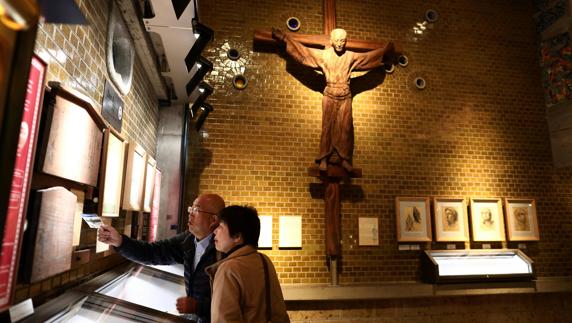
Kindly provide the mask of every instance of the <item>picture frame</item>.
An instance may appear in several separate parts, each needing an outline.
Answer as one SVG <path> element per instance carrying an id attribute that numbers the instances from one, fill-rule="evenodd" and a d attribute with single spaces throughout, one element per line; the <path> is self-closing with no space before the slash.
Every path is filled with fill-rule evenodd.
<path id="1" fill-rule="evenodd" d="M 124 167 L 126 167 L 123 194 L 122 209 L 130 211 L 138 211 L 142 210 L 142 205 L 144 190 L 144 183 L 146 168 L 146 152 L 140 145 L 135 142 L 129 142 L 127 152 L 127 162 Z"/>
<path id="2" fill-rule="evenodd" d="M 110 127 L 104 131 L 104 147 L 101 166 L 100 177 L 100 201 L 98 209 L 98 215 L 108 217 L 118 217 L 121 205 L 121 197 L 124 175 L 124 166 L 126 147 L 126 141 L 117 131 Z"/>
<path id="3" fill-rule="evenodd" d="M 161 188 L 162 173 L 160 169 L 156 167 L 155 172 L 155 176 L 153 196 L 149 221 L 149 226 L 148 241 L 151 242 L 156 240 L 158 227 L 160 206 Z"/>
<path id="4" fill-rule="evenodd" d="M 503 210 L 501 200 L 500 198 L 471 198 L 470 206 L 471 208 L 471 222 L 473 241 L 506 241 L 505 232 Z"/>
<path id="5" fill-rule="evenodd" d="M 398 242 L 417 242 L 432 241 L 430 210 L 430 201 L 429 197 L 396 197 L 396 216 L 397 238 Z"/>
<path id="6" fill-rule="evenodd" d="M 145 179 L 143 200 L 142 203 L 144 212 L 149 213 L 151 212 L 153 194 L 155 177 L 156 166 L 157 162 L 151 156 L 147 155 L 145 171 Z"/>
<path id="7" fill-rule="evenodd" d="M 10 180 L 3 180 L 1 191 L 7 193 L 6 205 L 0 200 L 0 229 L 3 234 L 1 250 L 0 265 L 3 269 L 0 273 L 0 312 L 8 308 L 14 299 L 17 282 L 20 255 L 24 238 L 24 230 L 28 208 L 35 156 L 38 143 L 38 136 L 43 105 L 44 97 L 46 76 L 48 68 L 48 64 L 38 56 L 34 54 L 30 62 L 30 70 L 25 85 L 27 90 L 22 114 L 19 121 L 16 125 L 18 135 L 13 168 L 0 170 L 0 177 Z M 0 130 L 2 127 L 2 112 L 0 111 Z M 0 109 L 4 107 L 4 102 L 0 102 Z M 0 140 L 0 144 L 4 145 L 4 141 Z M 14 114 L 16 110 L 8 112 Z"/>
<path id="8" fill-rule="evenodd" d="M 531 198 L 505 198 L 505 216 L 507 227 L 508 239 L 511 241 L 538 241 L 540 240 L 535 200 Z"/>
<path id="9" fill-rule="evenodd" d="M 470 241 L 468 216 L 466 198 L 444 197 L 433 197 L 435 235 L 436 241 L 443 242 L 466 242 Z"/>
<path id="10" fill-rule="evenodd" d="M 97 187 L 99 174 L 104 132 L 107 125 L 99 113 L 100 107 L 89 97 L 80 91 L 55 81 L 50 81 L 42 114 L 42 124 L 40 133 L 41 143 L 39 147 L 36 168 L 40 173 L 47 174 L 88 186 Z"/>
<path id="11" fill-rule="evenodd" d="M 358 217 L 358 246 L 379 246 L 379 218 L 375 217 Z"/>

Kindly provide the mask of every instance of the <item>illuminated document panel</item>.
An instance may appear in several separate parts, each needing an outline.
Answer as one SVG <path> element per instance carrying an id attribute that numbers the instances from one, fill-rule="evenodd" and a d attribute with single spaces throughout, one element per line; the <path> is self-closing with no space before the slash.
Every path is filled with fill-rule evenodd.
<path id="1" fill-rule="evenodd" d="M 533 261 L 529 258 L 520 250 L 512 250 L 505 249 L 501 250 L 457 250 L 435 251 L 426 250 L 422 256 L 422 276 L 425 281 L 432 283 L 453 282 L 485 281 L 516 280 L 531 280 L 534 274 L 532 265 Z"/>
<path id="2" fill-rule="evenodd" d="M 170 314 L 103 295 L 76 290 L 72 290 L 38 308 L 33 315 L 25 319 L 22 323 L 49 322 L 47 323 L 66 322 L 111 322 L 115 323 L 132 322 L 148 323 L 155 322 L 192 322 Z"/>
<path id="3" fill-rule="evenodd" d="M 184 278 L 180 276 L 155 269 L 146 266 L 138 265 L 129 270 L 96 290 L 97 293 L 123 300 L 132 303 L 155 309 L 162 312 L 166 312 L 175 315 L 179 314 L 176 308 L 176 302 L 177 298 L 185 296 Z"/>

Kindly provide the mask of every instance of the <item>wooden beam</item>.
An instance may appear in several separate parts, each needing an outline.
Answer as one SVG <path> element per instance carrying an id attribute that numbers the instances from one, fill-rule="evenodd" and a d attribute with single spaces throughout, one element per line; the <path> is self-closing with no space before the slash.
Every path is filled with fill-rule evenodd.
<path id="1" fill-rule="evenodd" d="M 324 0 L 323 4 L 323 8 L 324 16 L 323 14 L 324 30 L 324 34 L 329 36 L 332 30 L 336 28 L 336 17 L 335 4 L 335 0 Z"/>

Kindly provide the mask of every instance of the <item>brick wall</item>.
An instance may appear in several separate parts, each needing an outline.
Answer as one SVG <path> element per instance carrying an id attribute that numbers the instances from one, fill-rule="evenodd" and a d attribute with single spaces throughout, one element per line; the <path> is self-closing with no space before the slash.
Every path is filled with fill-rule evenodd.
<path id="1" fill-rule="evenodd" d="M 47 81 L 57 81 L 82 90 L 98 103 L 102 104 L 106 78 L 109 79 L 106 64 L 106 52 L 107 26 L 110 2 L 102 0 L 92 1 L 78 0 L 78 4 L 88 21 L 88 25 L 41 24 L 37 36 L 35 52 L 47 59 L 49 66 Z M 124 104 L 122 130 L 121 134 L 130 140 L 134 140 L 141 144 L 150 155 L 155 156 L 158 121 L 158 104 L 155 92 L 151 84 L 147 79 L 144 69 L 136 54 L 134 63 L 132 87 L 129 93 L 122 97 Z"/>
<path id="2" fill-rule="evenodd" d="M 354 82 L 358 88 L 372 88 L 356 95 L 353 100 L 355 135 L 354 165 L 363 169 L 363 178 L 355 179 L 343 188 L 342 215 L 342 265 L 340 284 L 419 280 L 419 251 L 398 251 L 394 202 L 396 196 L 532 197 L 536 199 L 541 241 L 527 244 L 526 253 L 534 260 L 539 277 L 570 276 L 572 269 L 570 238 L 572 230 L 572 174 L 568 168 L 558 169 L 553 167 L 541 85 L 532 2 L 468 1 L 442 2 L 337 0 L 337 26 L 347 29 L 350 38 L 392 40 L 401 43 L 410 65 L 384 77 L 381 72 L 373 72 Z M 191 179 L 197 189 L 189 195 L 207 191 L 218 192 L 230 203 L 251 204 L 262 214 L 274 216 L 274 249 L 269 251 L 282 283 L 329 283 L 324 242 L 323 190 L 318 180 L 307 176 L 306 170 L 316 156 L 321 125 L 321 93 L 313 89 L 320 79 L 315 74 L 286 57 L 271 51 L 253 51 L 252 41 L 254 29 L 276 27 L 284 29 L 287 17 L 296 16 L 302 21 L 301 33 L 322 34 L 322 0 L 266 1 L 220 1 L 201 1 L 201 21 L 215 30 L 215 40 L 204 53 L 216 65 L 208 80 L 216 89 L 209 99 L 215 109 L 204 124 L 209 137 L 196 139 L 190 157 L 192 161 Z M 302 250 L 278 250 L 278 218 L 282 215 L 302 215 Z M 225 69 L 224 43 L 241 50 L 249 85 L 244 91 L 233 90 L 231 83 L 232 73 Z M 376 247 L 357 247 L 357 223 L 360 216 L 378 217 L 380 222 L 380 245 Z M 439 20 L 421 36 L 413 34 L 412 29 L 430 7 L 440 14 Z M 426 78 L 427 88 L 420 92 L 411 82 L 417 75 Z M 444 248 L 434 242 L 430 248 Z"/>
<path id="3" fill-rule="evenodd" d="M 106 36 L 110 2 L 102 0 L 90 1 L 79 0 L 77 3 L 87 19 L 88 25 L 83 26 L 75 25 L 41 24 L 38 31 L 35 50 L 49 65 L 46 81 L 58 81 L 81 90 L 96 102 L 102 104 L 105 81 L 107 76 L 106 59 Z M 151 156 L 155 156 L 156 150 L 158 119 L 158 105 L 155 93 L 144 72 L 143 67 L 136 55 L 131 92 L 121 98 L 124 102 L 122 135 L 141 144 Z M 92 249 L 89 263 L 83 264 L 73 264 L 71 270 L 49 278 L 34 284 L 19 284 L 16 289 L 15 303 L 31 297 L 37 305 L 71 287 L 123 262 L 123 258 L 117 255 L 104 257 L 104 253 L 96 254 Z M 96 238 L 95 232 L 92 228 L 82 232 L 83 239 L 93 246 Z M 124 214 L 121 218 L 117 219 L 118 227 L 123 227 Z"/>

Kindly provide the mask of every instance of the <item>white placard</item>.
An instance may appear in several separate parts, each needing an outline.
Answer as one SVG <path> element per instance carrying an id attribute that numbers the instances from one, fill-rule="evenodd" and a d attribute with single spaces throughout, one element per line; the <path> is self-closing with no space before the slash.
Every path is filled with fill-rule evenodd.
<path id="1" fill-rule="evenodd" d="M 259 239 L 258 243 L 258 247 L 261 248 L 272 248 L 272 216 L 261 216 L 259 217 L 261 226 Z"/>
<path id="2" fill-rule="evenodd" d="M 104 252 L 105 251 L 109 250 L 109 244 L 108 244 L 101 242 L 97 239 L 96 240 L 96 253 Z M 107 217 L 102 217 L 101 219 L 102 223 L 107 225 L 110 226 L 112 225 L 112 219 Z"/>
<path id="3" fill-rule="evenodd" d="M 279 248 L 302 248 L 302 216 L 279 216 Z"/>
<path id="4" fill-rule="evenodd" d="M 358 219 L 359 235 L 359 246 L 375 246 L 379 245 L 379 235 L 378 218 L 372 217 L 361 217 Z"/>
<path id="5" fill-rule="evenodd" d="M 73 190 L 72 188 L 71 192 L 75 194 L 77 198 L 76 210 L 74 216 L 73 239 L 73 246 L 79 246 L 80 242 L 81 229 L 82 223 L 82 216 L 84 203 L 85 193 L 79 190 Z"/>
<path id="6" fill-rule="evenodd" d="M 34 313 L 34 308 L 33 303 L 31 298 L 28 298 L 28 299 L 10 307 L 9 311 L 10 317 L 11 322 L 16 322 Z"/>
<path id="7" fill-rule="evenodd" d="M 87 223 L 90 228 L 95 229 L 99 229 L 102 223 L 101 218 L 98 217 L 97 214 L 82 214 L 81 216 L 86 223 Z"/>

